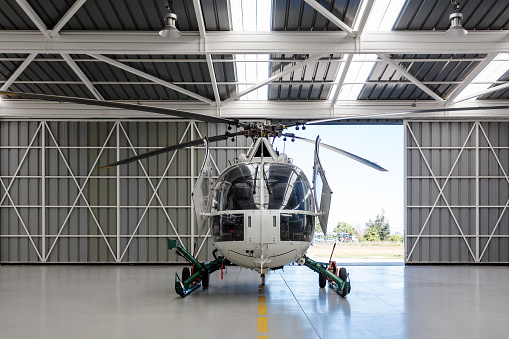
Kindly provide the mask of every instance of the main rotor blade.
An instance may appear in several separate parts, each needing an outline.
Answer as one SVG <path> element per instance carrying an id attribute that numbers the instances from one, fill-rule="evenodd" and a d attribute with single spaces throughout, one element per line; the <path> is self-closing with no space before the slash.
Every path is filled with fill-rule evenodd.
<path id="1" fill-rule="evenodd" d="M 182 143 L 170 146 L 152 151 L 118 161 L 101 167 L 101 169 L 105 169 L 121 165 L 126 164 L 153 156 L 173 151 L 184 148 L 193 146 L 197 146 L 203 144 L 205 139 L 198 139 L 191 141 Z M 215 142 L 225 140 L 230 137 L 238 136 L 243 134 L 245 132 L 238 132 L 234 133 L 227 133 L 223 135 L 213 136 L 208 138 L 208 143 Z"/>
<path id="2" fill-rule="evenodd" d="M 320 147 L 322 147 L 340 154 L 346 156 L 350 158 L 366 165 L 380 171 L 387 171 L 387 170 L 377 164 L 349 152 L 340 149 L 330 145 L 324 143 L 320 143 Z M 315 141 L 313 140 L 288 134 L 287 136 L 292 136 L 296 139 L 304 141 L 315 145 Z"/>
<path id="3" fill-rule="evenodd" d="M 354 119 L 370 118 L 383 117 L 413 114 L 432 113 L 445 112 L 443 111 L 451 112 L 470 111 L 485 110 L 489 110 L 508 109 L 509 105 L 501 105 L 497 106 L 483 106 L 461 107 L 448 108 L 426 109 L 409 111 L 401 112 L 389 112 L 374 114 L 364 114 L 348 116 L 347 117 L 331 118 L 314 120 L 306 122 L 305 125 L 309 125 L 320 124 L 338 121 Z"/>
<path id="4" fill-rule="evenodd" d="M 15 96 L 22 98 L 61 102 L 65 102 L 114 108 L 130 110 L 161 114 L 213 123 L 226 123 L 232 125 L 238 124 L 238 120 L 221 118 L 197 113 L 173 109 L 127 103 L 100 100 L 85 98 L 72 97 L 22 92 L 0 91 L 0 95 Z"/>

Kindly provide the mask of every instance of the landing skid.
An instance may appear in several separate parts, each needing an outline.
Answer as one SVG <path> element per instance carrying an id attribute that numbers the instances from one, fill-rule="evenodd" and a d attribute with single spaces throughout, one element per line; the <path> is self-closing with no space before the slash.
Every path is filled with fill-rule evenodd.
<path id="1" fill-rule="evenodd" d="M 346 271 L 346 269 L 342 268 L 338 271 L 335 262 L 330 261 L 329 266 L 325 264 L 317 262 L 305 256 L 304 257 L 305 260 L 303 264 L 319 274 L 319 282 L 321 288 L 325 287 L 326 281 L 329 280 L 329 286 L 340 295 L 343 297 L 350 293 L 351 287 L 350 282 L 349 275 Z M 339 273 L 339 276 L 336 274 Z"/>
<path id="2" fill-rule="evenodd" d="M 209 280 L 209 275 L 217 270 L 221 269 L 222 265 L 226 262 L 225 258 L 221 256 L 216 258 L 215 260 L 208 263 L 201 263 L 191 254 L 180 245 L 176 240 L 168 239 L 168 249 L 176 248 L 177 254 L 181 255 L 193 265 L 193 269 L 192 274 L 187 273 L 183 270 L 182 280 L 176 272 L 175 277 L 175 290 L 180 296 L 185 297 L 202 285 L 204 289 L 208 288 Z M 186 272 L 189 272 L 188 267 Z"/>

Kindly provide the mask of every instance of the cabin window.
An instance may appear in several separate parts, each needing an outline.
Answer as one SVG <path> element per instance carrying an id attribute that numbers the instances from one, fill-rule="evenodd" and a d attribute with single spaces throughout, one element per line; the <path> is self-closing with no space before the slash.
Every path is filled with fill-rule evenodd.
<path id="1" fill-rule="evenodd" d="M 308 180 L 300 169 L 292 165 L 275 163 L 265 165 L 265 170 L 268 189 L 268 209 L 290 210 L 313 211 L 313 197 Z"/>
<path id="2" fill-rule="evenodd" d="M 215 207 L 217 211 L 238 210 L 248 210 L 259 209 L 259 190 L 257 186 L 257 181 L 259 181 L 258 165 L 246 165 L 242 164 L 232 168 L 225 172 L 218 180 L 218 185 L 216 188 L 216 196 L 217 203 Z"/>
<path id="3" fill-rule="evenodd" d="M 281 241 L 311 241 L 314 230 L 314 217 L 310 215 L 294 214 L 280 214 L 280 237 Z"/>
<path id="4" fill-rule="evenodd" d="M 244 241 L 244 214 L 234 214 L 228 215 L 222 214 L 224 215 L 216 215 L 213 217 L 212 226 L 213 234 L 215 242 L 234 241 Z"/>

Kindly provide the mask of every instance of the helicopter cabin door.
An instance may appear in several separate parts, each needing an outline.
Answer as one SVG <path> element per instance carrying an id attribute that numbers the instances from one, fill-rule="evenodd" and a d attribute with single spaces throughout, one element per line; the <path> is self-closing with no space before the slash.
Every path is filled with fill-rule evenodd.
<path id="1" fill-rule="evenodd" d="M 206 151 L 205 158 L 193 191 L 191 195 L 195 211 L 198 229 L 200 233 L 203 233 L 204 229 L 207 224 L 208 216 L 203 213 L 209 213 L 211 209 L 212 191 L 212 166 L 209 147 L 207 139 L 203 139 Z"/>
<path id="2" fill-rule="evenodd" d="M 320 213 L 318 217 L 322 230 L 326 233 L 327 226 L 330 207 L 332 190 L 330 188 L 325 176 L 325 171 L 324 171 L 319 158 L 319 149 L 320 139 L 318 136 L 315 143 L 314 161 L 313 174 L 313 179 L 314 193 L 316 201 L 316 205 Z"/>

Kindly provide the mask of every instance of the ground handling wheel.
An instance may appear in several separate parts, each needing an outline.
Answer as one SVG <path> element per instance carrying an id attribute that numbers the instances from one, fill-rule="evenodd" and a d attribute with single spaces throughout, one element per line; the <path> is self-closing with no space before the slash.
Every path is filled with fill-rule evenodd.
<path id="1" fill-rule="evenodd" d="M 343 297 L 344 297 L 350 293 L 351 287 L 349 280 L 347 282 L 348 276 L 346 268 L 342 267 L 339 270 L 339 277 L 344 283 L 345 284 L 342 291 L 339 292 L 339 294 Z"/>
<path id="2" fill-rule="evenodd" d="M 326 274 L 319 273 L 319 286 L 320 288 L 324 288 L 326 286 L 327 278 L 325 275 Z"/>
<path id="3" fill-rule="evenodd" d="M 347 276 L 347 272 L 346 268 L 342 267 L 341 267 L 339 271 L 339 275 L 338 275 L 341 280 L 344 281 L 346 280 Z"/>
<path id="4" fill-rule="evenodd" d="M 185 281 L 191 276 L 189 267 L 184 267 L 182 270 L 182 281 Z"/>
<path id="5" fill-rule="evenodd" d="M 202 285 L 203 289 L 207 289 L 209 286 L 209 281 L 210 275 L 208 272 L 204 274 L 201 279 L 202 283 Z"/>

